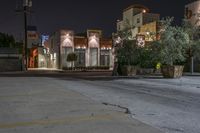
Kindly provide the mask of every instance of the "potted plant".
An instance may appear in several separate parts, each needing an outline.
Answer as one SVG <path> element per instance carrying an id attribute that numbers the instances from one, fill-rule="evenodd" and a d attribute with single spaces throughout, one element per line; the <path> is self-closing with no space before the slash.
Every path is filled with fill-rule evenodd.
<path id="1" fill-rule="evenodd" d="M 143 48 L 140 49 L 139 60 L 138 58 L 139 63 L 137 64 L 141 67 L 138 70 L 138 74 L 146 75 L 147 74 L 153 74 L 155 71 L 157 62 L 155 61 L 157 60 L 154 60 L 155 53 L 152 48 L 152 44 L 150 43 L 146 44 Z"/>
<path id="2" fill-rule="evenodd" d="M 166 20 L 162 20 L 161 23 L 160 40 L 154 42 L 154 51 L 156 51 L 157 52 L 156 57 L 161 64 L 162 64 L 161 69 L 161 71 L 164 77 L 167 78 L 179 78 L 182 76 L 183 68 L 184 68 L 183 63 L 185 62 L 186 58 L 186 53 L 188 46 L 189 37 L 187 33 L 184 31 L 182 27 L 172 26 L 172 24 L 173 18 L 167 18 Z"/>
<path id="3" fill-rule="evenodd" d="M 124 39 L 123 44 L 121 48 L 117 50 L 118 67 L 118 71 L 119 75 L 128 76 L 132 76 L 136 75 L 137 70 L 138 66 L 137 66 L 139 62 L 138 60 L 139 58 L 139 52 L 140 48 L 138 47 L 137 46 L 136 41 L 130 40 L 125 40 Z"/>
<path id="4" fill-rule="evenodd" d="M 132 30 L 135 28 L 129 21 L 130 20 L 126 20 L 123 27 L 124 27 L 123 30 L 119 31 L 115 34 L 113 34 L 115 58 L 113 73 L 112 75 L 132 76 L 136 75 L 138 64 L 139 48 L 136 42 L 135 37 L 133 34 Z"/>

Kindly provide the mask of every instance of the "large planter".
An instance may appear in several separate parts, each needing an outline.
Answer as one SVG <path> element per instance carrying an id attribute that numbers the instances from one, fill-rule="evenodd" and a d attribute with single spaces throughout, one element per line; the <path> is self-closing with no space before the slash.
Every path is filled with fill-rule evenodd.
<path id="1" fill-rule="evenodd" d="M 184 66 L 176 65 L 172 66 L 163 66 L 161 67 L 161 71 L 163 75 L 164 78 L 178 78 L 182 77 Z"/>
<path id="2" fill-rule="evenodd" d="M 155 70 L 156 69 L 150 68 L 141 68 L 139 69 L 138 69 L 137 73 L 140 75 L 146 75 L 153 74 Z"/>
<path id="3" fill-rule="evenodd" d="M 122 76 L 135 76 L 137 72 L 137 66 L 133 66 L 125 65 L 126 66 L 122 66 L 121 69 Z"/>

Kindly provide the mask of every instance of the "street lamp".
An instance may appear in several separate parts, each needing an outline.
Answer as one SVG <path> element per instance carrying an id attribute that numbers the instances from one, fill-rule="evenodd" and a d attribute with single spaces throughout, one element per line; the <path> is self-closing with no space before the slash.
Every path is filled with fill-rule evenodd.
<path id="1" fill-rule="evenodd" d="M 31 7 L 32 7 L 32 0 L 23 0 L 23 7 L 24 11 L 23 9 L 24 13 L 24 53 L 25 51 L 24 55 L 25 53 L 24 58 L 25 71 L 29 70 L 28 69 L 28 57 L 27 53 L 28 55 L 27 48 L 27 39 L 28 41 L 27 36 L 27 9 Z"/>

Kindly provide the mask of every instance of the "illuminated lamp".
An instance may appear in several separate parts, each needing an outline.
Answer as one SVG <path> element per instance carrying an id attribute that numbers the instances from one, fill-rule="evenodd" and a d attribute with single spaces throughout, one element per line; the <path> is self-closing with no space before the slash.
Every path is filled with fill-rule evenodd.
<path id="1" fill-rule="evenodd" d="M 91 35 L 91 40 L 95 40 L 96 38 L 96 36 L 94 34 L 92 37 Z"/>
<path id="2" fill-rule="evenodd" d="M 148 12 L 144 9 L 143 12 L 144 13 Z"/>
<path id="3" fill-rule="evenodd" d="M 116 45 L 117 44 L 121 43 L 121 38 L 119 36 L 115 41 Z"/>
<path id="4" fill-rule="evenodd" d="M 79 49 L 82 47 L 78 46 L 75 48 Z"/>

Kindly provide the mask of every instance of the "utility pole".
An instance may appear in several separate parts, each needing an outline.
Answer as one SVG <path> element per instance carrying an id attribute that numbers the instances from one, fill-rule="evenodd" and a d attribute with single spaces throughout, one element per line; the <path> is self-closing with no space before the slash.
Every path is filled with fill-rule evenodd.
<path id="1" fill-rule="evenodd" d="M 27 16 L 28 8 L 32 7 L 32 0 L 23 0 L 23 5 L 24 19 L 24 61 L 25 71 L 29 70 L 28 69 L 28 52 L 27 43 L 28 43 L 27 40 L 28 42 L 27 33 Z"/>
<path id="2" fill-rule="evenodd" d="M 28 69 L 28 58 L 27 55 L 28 57 L 27 53 L 28 55 L 27 48 L 27 39 L 28 41 L 27 36 L 27 6 L 24 6 L 24 63 L 25 69 L 23 70 L 27 71 Z"/>

